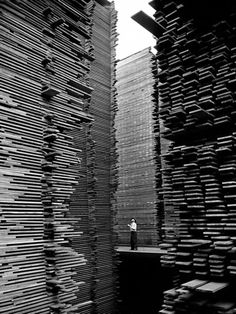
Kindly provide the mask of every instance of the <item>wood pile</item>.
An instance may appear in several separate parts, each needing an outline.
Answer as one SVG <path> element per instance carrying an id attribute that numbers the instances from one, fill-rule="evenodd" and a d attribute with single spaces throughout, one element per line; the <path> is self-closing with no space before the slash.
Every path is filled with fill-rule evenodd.
<path id="1" fill-rule="evenodd" d="M 156 92 L 156 83 L 155 79 L 156 69 L 155 59 L 149 48 L 143 50 L 119 61 L 117 67 L 117 92 L 118 110 L 115 121 L 117 132 L 118 173 L 119 183 L 117 194 L 117 202 L 118 210 L 117 214 L 119 229 L 119 243 L 125 245 L 129 244 L 129 230 L 127 226 L 131 218 L 136 218 L 138 226 L 138 245 L 143 246 L 156 245 L 160 240 L 160 222 L 162 218 L 161 212 L 162 206 L 161 200 L 159 196 L 161 182 L 160 173 L 160 163 L 158 151 L 160 149 L 159 140 L 158 114 L 154 100 L 154 95 Z"/>
<path id="2" fill-rule="evenodd" d="M 162 245 L 168 252 L 161 257 L 163 266 L 177 269 L 182 283 L 185 279 L 205 280 L 209 282 L 229 282 L 229 296 L 231 296 L 235 283 L 235 226 L 235 130 L 235 77 L 236 73 L 235 54 L 236 49 L 235 22 L 235 4 L 231 3 L 232 8 L 228 11 L 228 4 L 223 8 L 217 8 L 217 16 L 214 16 L 215 8 L 208 12 L 202 1 L 194 5 L 194 11 L 189 2 L 165 0 L 157 3 L 155 19 L 165 30 L 157 40 L 157 55 L 159 71 L 158 76 L 160 125 L 163 125 L 161 137 L 170 141 L 166 150 L 162 152 L 162 170 L 164 197 L 164 203 L 170 205 L 165 213 L 165 219 L 166 243 Z M 178 308 L 174 310 L 165 306 L 159 313 L 198 313 L 202 312 L 211 313 L 235 313 L 236 308 L 235 303 L 225 307 L 218 306 L 218 302 L 228 302 L 227 295 L 222 294 L 220 301 L 215 298 L 206 310 L 203 300 L 211 301 L 202 294 L 190 292 L 185 293 L 181 289 L 177 297 Z M 196 308 L 187 306 L 196 298 L 203 302 L 201 306 Z M 176 290 L 166 294 L 166 298 L 172 300 L 175 296 Z M 209 19 L 204 18 L 209 12 Z"/>
<path id="3" fill-rule="evenodd" d="M 96 103 L 91 104 L 91 95 L 96 86 L 91 86 L 95 79 L 90 77 L 91 63 L 94 59 L 94 47 L 99 48 L 92 36 L 92 21 L 95 3 L 86 0 L 76 1 L 72 0 L 54 1 L 13 0 L 0 2 L 0 12 L 1 42 L 0 51 L 1 78 L 0 92 L 1 128 L 0 200 L 1 214 L 1 266 L 0 313 L 36 313 L 93 313 L 96 306 L 98 313 L 110 313 L 115 292 L 113 277 L 113 244 L 107 238 L 108 231 L 112 230 L 113 218 L 111 214 L 110 194 L 104 186 L 104 194 L 102 188 L 105 181 L 108 186 L 111 178 L 107 170 L 109 163 L 115 164 L 115 160 L 103 160 L 103 156 L 95 151 L 95 141 L 109 143 L 110 132 L 107 128 L 111 123 L 110 116 L 106 121 L 106 125 L 101 134 L 99 129 L 100 115 L 110 115 L 111 82 L 110 67 L 102 76 L 110 83 L 106 87 L 106 107 L 98 112 L 94 110 Z M 111 37 L 107 35 L 112 23 L 114 38 L 115 18 L 113 7 L 107 7 L 105 19 L 106 27 L 106 48 L 109 52 Z M 102 204 L 101 213 L 98 209 L 99 224 L 111 220 L 106 232 L 97 232 L 97 223 L 93 221 L 95 216 L 92 212 L 96 203 Z M 95 172 L 95 161 L 105 164 L 106 171 Z M 95 187 L 95 175 L 101 190 L 97 191 Z M 109 156 L 110 145 L 103 148 Z M 98 124 L 93 127 L 93 120 L 98 118 Z M 103 92 L 100 85 L 96 93 Z M 95 292 L 95 285 L 98 281 L 99 286 Z M 100 224 L 98 230 L 104 230 Z M 101 197 L 96 199 L 98 192 Z"/>
<path id="4" fill-rule="evenodd" d="M 195 279 L 188 282 L 183 283 L 179 288 L 173 289 L 168 290 L 164 292 L 164 304 L 162 308 L 158 313 L 165 314 L 174 313 L 178 314 L 183 313 L 204 313 L 229 314 L 235 313 L 234 309 L 236 305 L 234 295 L 233 297 L 232 290 L 234 287 L 227 282 L 218 282 Z M 227 297 L 224 296 L 227 294 Z"/>
<path id="5" fill-rule="evenodd" d="M 90 131 L 93 142 L 94 155 L 93 156 L 93 176 L 91 179 L 94 195 L 92 195 L 89 206 L 90 216 L 94 229 L 93 244 L 93 257 L 92 261 L 94 265 L 93 282 L 95 313 L 107 314 L 114 313 L 117 304 L 115 304 L 117 277 L 115 266 L 117 261 L 116 253 L 114 249 L 116 242 L 114 231 L 114 224 L 115 214 L 111 207 L 112 199 L 117 185 L 115 176 L 116 160 L 116 155 L 112 152 L 115 147 L 114 137 L 112 123 L 112 118 L 115 113 L 116 107 L 115 90 L 111 91 L 111 87 L 115 81 L 115 70 L 114 66 L 115 58 L 115 48 L 117 39 L 116 26 L 117 14 L 113 5 L 106 1 L 97 1 L 94 9 L 93 16 L 92 42 L 94 47 L 94 55 L 95 59 L 91 66 L 90 81 L 93 88 L 90 110 L 95 119 Z"/>

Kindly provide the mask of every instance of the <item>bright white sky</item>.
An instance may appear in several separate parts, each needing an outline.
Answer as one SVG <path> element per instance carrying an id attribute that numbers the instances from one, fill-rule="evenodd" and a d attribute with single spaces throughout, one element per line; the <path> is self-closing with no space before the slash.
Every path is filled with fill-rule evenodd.
<path id="1" fill-rule="evenodd" d="M 154 39 L 152 34 L 146 30 L 130 17 L 139 11 L 143 11 L 153 18 L 153 14 L 155 13 L 154 9 L 148 4 L 151 0 L 115 0 L 115 7 L 118 12 L 118 16 L 117 31 L 119 33 L 118 40 L 118 45 L 116 48 L 116 55 L 117 59 L 122 59 L 130 55 L 150 46 L 153 47 L 156 43 Z"/>

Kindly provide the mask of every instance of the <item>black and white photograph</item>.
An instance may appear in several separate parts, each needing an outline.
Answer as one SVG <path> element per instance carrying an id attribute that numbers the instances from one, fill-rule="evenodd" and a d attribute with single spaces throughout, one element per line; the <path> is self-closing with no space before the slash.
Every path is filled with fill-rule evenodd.
<path id="1" fill-rule="evenodd" d="M 236 314 L 236 42 L 236 0 L 190 0 L 0 0 L 0 314 Z"/>

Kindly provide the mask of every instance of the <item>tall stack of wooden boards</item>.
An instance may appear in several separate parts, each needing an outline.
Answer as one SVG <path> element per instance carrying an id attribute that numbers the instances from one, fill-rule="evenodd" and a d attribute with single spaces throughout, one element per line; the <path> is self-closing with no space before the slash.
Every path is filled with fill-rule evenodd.
<path id="1" fill-rule="evenodd" d="M 138 226 L 138 245 L 145 246 L 155 246 L 160 240 L 160 232 L 159 223 L 161 219 L 161 204 L 159 201 L 158 194 L 160 186 L 160 166 L 158 150 L 159 150 L 159 133 L 155 100 L 153 96 L 155 92 L 155 82 L 154 73 L 156 69 L 155 59 L 149 48 L 145 49 L 119 61 L 117 65 L 117 93 L 118 111 L 115 120 L 115 124 L 117 131 L 118 177 L 119 184 L 117 191 L 117 217 L 119 229 L 119 243 L 123 245 L 129 244 L 129 229 L 127 225 L 131 218 L 136 218 Z"/>
<path id="2" fill-rule="evenodd" d="M 158 28 L 163 30 L 157 41 L 157 56 L 159 68 L 158 80 L 160 116 L 163 127 L 161 137 L 169 140 L 170 144 L 166 152 L 162 154 L 163 162 L 162 174 L 163 178 L 164 200 L 170 205 L 165 213 L 166 242 L 162 245 L 169 252 L 162 257 L 162 265 L 173 269 L 173 275 L 178 274 L 179 282 L 174 275 L 173 289 L 165 291 L 163 306 L 160 312 L 164 314 L 181 313 L 236 313 L 236 304 L 234 295 L 236 280 L 235 276 L 236 262 L 235 254 L 236 248 L 236 169 L 235 165 L 236 147 L 236 117 L 235 113 L 236 51 L 236 10 L 234 1 L 219 4 L 213 1 L 160 1 L 151 2 L 156 9 L 155 19 Z"/>
<path id="3" fill-rule="evenodd" d="M 116 153 L 111 147 L 114 143 L 114 134 L 111 120 L 116 104 L 112 83 L 115 74 L 114 59 L 116 13 L 113 6 L 105 1 L 68 0 L 58 1 L 51 0 L 31 1 L 11 0 L 13 1 L 1 1 L 0 10 L 1 43 L 0 50 L 1 79 L 0 90 L 0 128 L 1 140 L 0 151 L 1 161 L 0 168 L 1 266 L 0 313 L 36 313 L 111 313 L 114 309 L 115 285 L 115 256 L 113 251 L 114 239 L 112 231 L 114 222 L 113 196 L 107 186 L 111 183 L 113 192 L 116 186 L 115 173 Z M 96 74 L 104 63 L 108 66 L 98 79 Z M 99 45 L 98 36 L 103 38 L 102 48 Z M 103 12 L 103 21 L 100 20 L 99 12 Z M 102 155 L 102 148 L 106 152 L 106 156 Z M 109 172 L 110 166 L 115 171 Z"/>
<path id="4" fill-rule="evenodd" d="M 95 278 L 94 286 L 96 313 L 109 314 L 114 312 L 114 298 L 116 295 L 116 282 L 117 278 L 114 269 L 114 263 L 116 263 L 116 253 L 114 249 L 116 241 L 113 232 L 116 211 L 111 205 L 116 185 L 115 171 L 116 167 L 116 161 L 114 133 L 113 120 L 113 115 L 116 110 L 116 105 L 114 85 L 115 81 L 113 65 L 115 61 L 115 49 L 117 37 L 116 32 L 116 22 L 117 16 L 113 6 L 107 1 L 102 0 L 97 2 L 93 13 L 94 21 L 92 39 L 94 47 L 94 55 L 95 59 L 91 67 L 91 85 L 93 89 L 90 111 L 95 118 L 91 131 L 91 135 L 94 142 L 94 148 L 95 152 L 94 161 L 94 187 L 95 197 L 90 209 L 93 221 L 95 235 L 94 240 L 94 261 L 95 267 L 94 280 Z M 113 91 L 111 98 L 111 87 Z"/>

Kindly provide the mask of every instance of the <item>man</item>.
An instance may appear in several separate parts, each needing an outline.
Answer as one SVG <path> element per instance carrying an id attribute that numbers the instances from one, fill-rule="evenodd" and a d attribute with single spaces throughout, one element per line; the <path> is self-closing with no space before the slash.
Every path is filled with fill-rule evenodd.
<path id="1" fill-rule="evenodd" d="M 131 223 L 127 225 L 130 229 L 130 240 L 131 250 L 137 250 L 137 224 L 135 219 L 133 217 L 131 220 Z"/>

